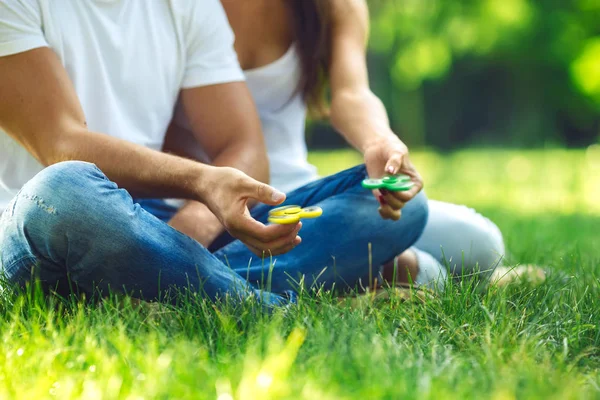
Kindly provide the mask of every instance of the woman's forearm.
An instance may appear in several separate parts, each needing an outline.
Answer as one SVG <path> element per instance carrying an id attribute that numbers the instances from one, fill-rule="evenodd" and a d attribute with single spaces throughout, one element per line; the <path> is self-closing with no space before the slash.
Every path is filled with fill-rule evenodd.
<path id="1" fill-rule="evenodd" d="M 332 99 L 331 108 L 331 122 L 334 128 L 354 147 L 362 153 L 372 144 L 382 140 L 388 140 L 391 138 L 397 138 L 390 128 L 387 113 L 383 104 L 380 99 L 376 96 L 367 88 L 359 90 L 344 90 L 334 94 Z"/>

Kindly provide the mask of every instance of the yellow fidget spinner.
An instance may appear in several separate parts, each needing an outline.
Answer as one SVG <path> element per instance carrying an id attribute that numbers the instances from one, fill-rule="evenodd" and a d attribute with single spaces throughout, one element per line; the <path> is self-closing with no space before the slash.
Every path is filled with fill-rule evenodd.
<path id="1" fill-rule="evenodd" d="M 302 219 L 308 219 L 317 218 L 322 215 L 323 211 L 320 207 L 315 206 L 303 208 L 296 205 L 289 205 L 276 208 L 269 212 L 268 222 L 276 224 L 296 224 Z"/>

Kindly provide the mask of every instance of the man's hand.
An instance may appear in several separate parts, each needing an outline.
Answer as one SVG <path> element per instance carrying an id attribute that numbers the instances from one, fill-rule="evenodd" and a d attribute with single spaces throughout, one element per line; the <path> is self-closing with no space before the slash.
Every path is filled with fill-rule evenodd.
<path id="1" fill-rule="evenodd" d="M 411 177 L 414 185 L 410 190 L 401 192 L 393 192 L 385 190 L 374 191 L 374 195 L 377 197 L 381 204 L 379 211 L 382 218 L 387 219 L 398 220 L 401 215 L 401 210 L 407 202 L 417 195 L 423 189 L 423 182 L 420 175 L 410 161 L 408 149 L 404 143 L 395 137 L 390 135 L 384 139 L 380 139 L 367 147 L 364 153 L 364 158 L 368 173 L 370 178 L 380 178 L 386 175 L 405 174 Z"/>
<path id="2" fill-rule="evenodd" d="M 233 168 L 225 167 L 207 167 L 207 172 L 201 179 L 200 187 L 203 201 L 230 234 L 244 243 L 256 254 L 260 256 L 276 255 L 286 253 L 302 242 L 297 232 L 301 229 L 302 223 L 287 225 L 275 225 L 267 226 L 257 221 L 251 217 L 247 204 L 250 199 L 254 199 L 260 202 L 273 206 L 281 204 L 285 199 L 285 194 L 278 191 L 266 184 L 260 182 Z"/>

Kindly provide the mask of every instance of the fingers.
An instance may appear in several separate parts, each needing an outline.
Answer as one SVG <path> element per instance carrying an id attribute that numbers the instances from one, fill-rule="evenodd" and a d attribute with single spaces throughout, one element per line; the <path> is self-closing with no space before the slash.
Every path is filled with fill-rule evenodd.
<path id="1" fill-rule="evenodd" d="M 408 191 L 400 191 L 394 192 L 384 189 L 380 189 L 379 192 L 374 192 L 375 197 L 378 199 L 381 206 L 378 210 L 383 219 L 399 220 L 401 216 L 401 210 L 406 204 L 409 201 L 418 194 L 423 184 L 419 182 L 419 184 L 415 184 L 415 186 Z"/>
<path id="2" fill-rule="evenodd" d="M 283 237 L 291 235 L 293 231 L 298 230 L 302 223 L 299 222 L 295 224 L 281 224 L 265 225 L 260 222 L 255 220 L 249 214 L 243 216 L 238 223 L 230 228 L 255 239 L 261 243 L 271 243 L 278 240 Z"/>
<path id="3" fill-rule="evenodd" d="M 403 208 L 405 206 L 406 202 L 399 198 L 396 194 L 400 192 L 392 192 L 385 190 L 382 193 L 383 199 L 385 203 L 395 210 L 399 210 Z"/>
<path id="4" fill-rule="evenodd" d="M 380 189 L 376 195 L 381 205 L 387 205 L 394 210 L 400 210 L 405 206 L 406 202 L 401 200 L 397 196 L 397 192 L 392 192 L 388 190 L 384 189 Z"/>
<path id="5" fill-rule="evenodd" d="M 247 176 L 244 183 L 243 182 L 244 191 L 248 197 L 257 200 L 262 203 L 270 205 L 279 205 L 285 200 L 286 196 L 285 194 L 266 184 L 253 179 Z"/>
<path id="6" fill-rule="evenodd" d="M 251 246 L 248 246 L 251 251 L 255 254 L 262 258 L 267 258 L 271 256 L 275 256 L 279 255 L 284 254 L 292 250 L 301 243 L 301 239 L 298 235 L 295 240 L 282 246 L 275 249 L 268 248 L 264 250 Z"/>
<path id="7" fill-rule="evenodd" d="M 243 242 L 256 254 L 262 257 L 272 255 L 274 256 L 286 253 L 300 244 L 302 240 L 297 234 L 299 230 L 299 226 L 293 234 L 268 243 L 263 243 L 251 237 L 240 237 L 239 239 Z"/>
<path id="8" fill-rule="evenodd" d="M 262 257 L 266 257 L 270 255 L 276 256 L 277 255 L 283 254 L 291 250 L 301 243 L 301 238 L 297 236 L 292 240 L 288 240 L 284 243 L 276 245 L 257 243 L 254 242 L 254 245 L 252 239 L 246 240 L 242 237 L 238 238 L 241 241 L 255 254 Z"/>
<path id="9" fill-rule="evenodd" d="M 261 250 L 269 250 L 274 251 L 286 247 L 290 244 L 295 244 L 299 240 L 298 233 L 301 228 L 301 224 L 298 224 L 289 232 L 275 239 L 265 242 L 256 237 L 252 236 L 247 236 L 247 242 L 251 245 Z M 272 226 L 267 227 L 271 228 Z"/>
<path id="10" fill-rule="evenodd" d="M 400 219 L 401 215 L 401 210 L 398 209 L 396 210 L 391 207 L 387 204 L 382 204 L 384 205 L 381 205 L 378 211 L 383 219 L 388 219 L 396 221 Z"/>
<path id="11" fill-rule="evenodd" d="M 248 216 L 246 220 L 229 229 L 231 233 L 249 247 L 255 254 L 262 255 L 262 251 L 275 255 L 284 253 L 292 249 L 300 243 L 302 239 L 297 235 L 303 225 L 301 223 L 289 225 L 272 225 L 266 226 Z"/>
<path id="12" fill-rule="evenodd" d="M 408 202 L 409 201 L 413 198 L 421 191 L 423 187 L 423 183 L 422 182 L 419 177 L 419 179 L 413 179 L 414 185 L 414 186 L 407 191 L 400 192 L 394 192 L 394 197 L 398 200 L 404 203 Z"/>
<path id="13" fill-rule="evenodd" d="M 393 175 L 397 174 L 401 167 L 403 162 L 403 155 L 400 153 L 394 153 L 388 160 L 385 167 L 385 172 L 389 174 Z"/>

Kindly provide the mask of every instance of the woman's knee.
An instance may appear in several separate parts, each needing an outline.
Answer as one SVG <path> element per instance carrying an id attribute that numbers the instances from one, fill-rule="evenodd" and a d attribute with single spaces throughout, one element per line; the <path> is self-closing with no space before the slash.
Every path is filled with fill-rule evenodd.
<path id="1" fill-rule="evenodd" d="M 491 272 L 501 261 L 505 251 L 503 238 L 501 232 L 493 222 L 470 208 L 459 205 L 431 200 L 429 204 L 429 218 L 424 233 L 418 241 L 416 247 L 433 255 L 442 263 L 448 266 L 450 270 L 455 276 L 474 275 L 484 272 L 483 276 Z"/>
<path id="2" fill-rule="evenodd" d="M 488 221 L 487 227 L 478 227 L 473 229 L 472 240 L 472 247 L 471 262 L 476 269 L 485 277 L 489 276 L 501 262 L 505 254 L 505 249 L 502 235 L 498 227 L 492 221 Z"/>
<path id="3" fill-rule="evenodd" d="M 471 218 L 465 220 L 457 227 L 455 234 L 460 236 L 464 245 L 459 249 L 462 253 L 462 257 L 453 261 L 455 269 L 452 272 L 456 275 L 476 275 L 483 279 L 488 277 L 502 261 L 505 254 L 505 248 L 502 234 L 496 224 L 477 213 Z"/>

